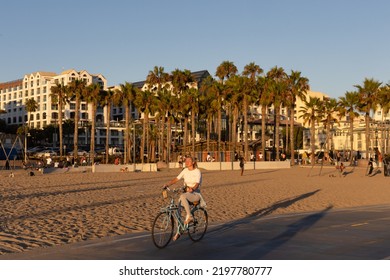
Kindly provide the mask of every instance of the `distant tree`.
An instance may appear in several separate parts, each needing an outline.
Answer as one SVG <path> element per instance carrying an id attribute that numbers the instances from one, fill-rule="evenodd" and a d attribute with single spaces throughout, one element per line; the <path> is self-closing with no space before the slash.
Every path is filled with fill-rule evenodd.
<path id="1" fill-rule="evenodd" d="M 370 136 L 370 115 L 372 111 L 376 108 L 377 101 L 377 97 L 382 83 L 376 80 L 366 78 L 363 83 L 363 85 L 354 85 L 358 89 L 359 97 L 360 101 L 359 102 L 360 111 L 365 114 L 365 129 L 366 147 L 367 159 L 369 158 Z"/>
<path id="2" fill-rule="evenodd" d="M 319 97 L 313 97 L 309 96 L 309 100 L 305 99 L 303 100 L 304 102 L 304 106 L 301 106 L 300 112 L 302 113 L 301 118 L 303 118 L 304 123 L 308 123 L 310 127 L 310 135 L 311 157 L 311 163 L 314 164 L 315 160 L 315 125 L 321 121 L 322 117 L 323 104 Z"/>
<path id="3" fill-rule="evenodd" d="M 353 159 L 352 155 L 353 153 L 353 149 L 354 137 L 353 133 L 354 129 L 354 119 L 359 116 L 358 112 L 359 100 L 359 93 L 357 92 L 352 92 L 348 91 L 350 92 L 346 92 L 344 97 L 340 97 L 339 100 L 339 111 L 342 116 L 346 116 L 349 121 L 350 125 L 350 145 L 351 153 L 350 162 L 352 163 Z"/>
<path id="4" fill-rule="evenodd" d="M 52 103 L 57 103 L 58 105 L 58 111 L 59 139 L 59 145 L 60 157 L 64 156 L 63 155 L 63 113 L 62 115 L 64 105 L 67 101 L 67 97 L 68 87 L 63 84 L 64 83 L 61 84 L 57 83 L 56 85 L 51 87 L 51 93 Z"/>

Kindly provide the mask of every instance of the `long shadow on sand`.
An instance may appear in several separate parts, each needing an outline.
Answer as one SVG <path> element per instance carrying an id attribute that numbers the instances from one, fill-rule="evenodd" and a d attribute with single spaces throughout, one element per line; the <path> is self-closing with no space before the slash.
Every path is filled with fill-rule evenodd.
<path id="1" fill-rule="evenodd" d="M 329 210 L 333 208 L 333 206 L 328 206 L 327 208 L 319 212 L 305 216 L 303 218 L 293 222 L 285 227 L 285 230 L 273 238 L 264 243 L 256 238 L 252 241 L 254 246 L 251 246 L 251 250 L 246 251 L 244 255 L 240 255 L 242 259 L 266 259 L 268 254 L 282 246 L 300 232 L 308 229 L 324 217 Z M 278 209 L 288 207 L 299 201 L 303 200 L 314 195 L 320 191 L 320 188 L 318 190 L 280 201 L 266 208 L 264 208 L 242 219 L 225 224 L 210 230 L 209 234 L 219 234 L 222 232 L 229 231 L 253 222 L 260 218 L 271 214 Z"/>
<path id="2" fill-rule="evenodd" d="M 219 232 L 229 230 L 233 228 L 237 227 L 241 225 L 251 223 L 252 221 L 271 214 L 278 209 L 282 208 L 286 208 L 301 200 L 305 199 L 314 195 L 320 191 L 320 189 L 317 189 L 317 190 L 303 194 L 300 195 L 295 197 L 276 202 L 276 203 L 266 208 L 261 209 L 247 216 L 247 217 L 224 224 L 211 230 L 210 233 L 215 232 Z"/>

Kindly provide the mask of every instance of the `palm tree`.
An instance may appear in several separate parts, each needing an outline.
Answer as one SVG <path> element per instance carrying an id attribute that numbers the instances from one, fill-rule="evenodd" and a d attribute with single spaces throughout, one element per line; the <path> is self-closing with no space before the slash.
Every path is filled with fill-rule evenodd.
<path id="1" fill-rule="evenodd" d="M 25 151 L 25 162 L 27 162 L 27 137 L 28 131 L 30 128 L 31 113 L 36 111 L 38 108 L 38 103 L 33 99 L 35 98 L 29 98 L 31 99 L 27 99 L 25 105 L 25 109 L 27 113 L 27 118 L 28 124 L 27 128 L 26 126 L 24 131 L 25 137 L 25 141 L 24 145 Z"/>
<path id="2" fill-rule="evenodd" d="M 360 101 L 360 106 L 359 104 L 360 109 L 365 115 L 365 122 L 366 154 L 366 158 L 369 159 L 370 135 L 370 115 L 372 110 L 376 108 L 377 101 L 377 97 L 380 87 L 382 83 L 373 79 L 366 78 L 363 83 L 363 85 L 354 85 L 358 90 Z"/>
<path id="3" fill-rule="evenodd" d="M 195 116 L 197 116 L 199 112 L 200 107 L 199 104 L 199 90 L 196 88 L 190 88 L 188 92 L 188 100 L 190 105 L 191 103 L 191 108 L 190 112 L 191 116 L 191 124 L 192 144 L 192 151 L 194 157 L 195 155 L 195 150 L 196 130 L 196 125 Z"/>
<path id="4" fill-rule="evenodd" d="M 111 110 L 113 99 L 114 93 L 115 92 L 110 89 L 107 90 L 102 92 L 103 96 L 102 95 L 101 105 L 106 108 L 106 117 L 107 115 L 106 124 L 106 133 L 105 152 L 105 163 L 108 164 L 109 160 L 109 148 L 110 130 Z"/>
<path id="5" fill-rule="evenodd" d="M 148 141 L 149 135 L 149 115 L 154 113 L 155 104 L 156 100 L 154 93 L 148 90 L 143 90 L 145 91 L 139 91 L 139 92 L 136 96 L 134 103 L 138 110 L 144 114 L 143 125 L 143 130 L 141 146 L 140 148 L 141 162 L 144 163 L 144 152 L 145 146 L 146 144 L 147 153 L 147 157 L 148 163 L 150 158 L 149 155 L 149 145 Z"/>
<path id="6" fill-rule="evenodd" d="M 218 94 L 216 88 L 218 83 L 209 75 L 202 83 L 200 89 L 200 102 L 204 112 L 206 116 L 207 131 L 206 142 L 206 149 L 209 153 L 210 149 L 210 142 L 211 134 L 213 126 L 213 120 L 220 110 L 217 96 Z"/>
<path id="7" fill-rule="evenodd" d="M 178 113 L 181 115 L 184 120 L 184 127 L 183 152 L 186 153 L 186 151 L 188 140 L 187 126 L 189 117 L 190 109 L 191 104 L 186 103 L 189 98 L 188 93 L 191 86 L 194 82 L 194 79 L 190 71 L 186 69 L 184 70 L 175 69 L 171 74 L 172 83 L 172 87 L 173 93 L 178 100 L 179 103 L 182 104 L 178 109 Z"/>
<path id="8" fill-rule="evenodd" d="M 338 122 L 338 118 L 335 117 L 335 113 L 340 110 L 339 109 L 337 100 L 333 98 L 327 98 L 323 100 L 323 114 L 324 118 L 322 121 L 324 125 L 326 132 L 326 136 L 325 155 L 326 157 L 329 161 L 329 149 L 332 147 L 331 142 L 331 135 L 330 130 L 334 123 Z"/>
<path id="9" fill-rule="evenodd" d="M 169 115 L 172 108 L 170 101 L 171 101 L 171 93 L 167 89 L 170 78 L 169 74 L 164 71 L 164 67 L 159 67 L 155 66 L 153 71 L 149 71 L 146 81 L 150 91 L 154 92 L 156 96 L 160 103 L 157 109 L 161 118 L 161 132 L 160 143 L 159 148 L 164 150 L 163 154 L 163 158 L 168 162 L 169 161 L 168 148 L 168 143 L 170 143 L 171 130 L 170 125 L 170 120 Z M 165 120 L 166 116 L 168 118 L 167 122 L 168 122 L 166 135 L 167 135 L 166 147 L 164 149 L 164 136 Z M 161 156 L 161 151 L 159 153 Z"/>
<path id="10" fill-rule="evenodd" d="M 256 90 L 257 76 L 263 73 L 263 69 L 256 65 L 253 61 L 244 67 L 242 74 L 250 78 L 244 80 L 245 84 L 245 89 L 243 92 L 243 102 L 242 107 L 243 105 L 244 125 L 244 132 L 245 138 L 244 136 L 245 150 L 245 158 L 248 159 L 248 141 L 247 137 L 248 133 L 248 122 L 247 120 L 248 104 L 253 104 L 255 100 L 255 96 L 257 92 Z"/>
<path id="11" fill-rule="evenodd" d="M 290 147 L 291 161 L 291 165 L 295 164 L 294 154 L 295 154 L 294 131 L 295 109 L 297 98 L 304 99 L 306 95 L 306 93 L 309 89 L 309 80 L 305 77 L 301 77 L 301 72 L 297 71 L 292 71 L 288 78 L 289 87 L 289 91 L 287 93 L 286 103 L 289 109 L 290 113 Z"/>
<path id="12" fill-rule="evenodd" d="M 90 157 L 92 165 L 94 164 L 95 143 L 96 119 L 96 114 L 97 108 L 101 101 L 103 97 L 102 90 L 102 88 L 100 84 L 90 84 L 90 85 L 86 87 L 85 94 L 85 99 L 88 103 L 92 105 L 91 128 L 91 132 L 90 153 Z"/>
<path id="13" fill-rule="evenodd" d="M 261 135 L 261 151 L 263 156 L 265 156 L 266 136 L 266 123 L 268 119 L 267 108 L 268 107 L 272 104 L 272 94 L 271 87 L 272 79 L 266 76 L 264 77 L 260 76 L 257 80 L 258 100 L 258 102 L 261 107 L 262 122 Z"/>
<path id="14" fill-rule="evenodd" d="M 276 159 L 274 153 L 273 158 L 279 161 L 280 137 L 279 133 L 280 121 L 280 111 L 285 95 L 288 90 L 287 75 L 282 67 L 275 67 L 268 71 L 267 75 L 271 80 L 271 84 L 270 89 L 272 93 L 272 97 L 274 109 L 274 150 L 275 152 L 275 145 L 276 147 Z"/>
<path id="15" fill-rule="evenodd" d="M 359 93 L 357 92 L 352 92 L 348 91 L 350 92 L 346 92 L 344 97 L 340 97 L 339 100 L 339 111 L 341 115 L 346 116 L 348 117 L 350 124 L 350 147 L 351 151 L 350 163 L 352 163 L 353 159 L 353 149 L 354 137 L 353 133 L 354 129 L 354 119 L 360 115 L 357 112 L 359 104 Z"/>
<path id="16" fill-rule="evenodd" d="M 58 105 L 58 111 L 59 139 L 59 146 L 60 156 L 62 159 L 63 153 L 63 117 L 62 113 L 63 111 L 63 107 L 67 100 L 68 87 L 63 84 L 56 83 L 56 85 L 51 87 L 51 93 L 52 103 L 57 103 Z"/>
<path id="17" fill-rule="evenodd" d="M 138 91 L 136 87 L 132 84 L 126 81 L 125 84 L 120 84 L 120 89 L 116 89 L 114 97 L 114 103 L 117 105 L 122 105 L 125 109 L 125 123 L 124 146 L 124 163 L 127 164 L 130 158 L 130 136 L 129 132 L 130 126 L 130 117 L 131 119 L 130 113 L 132 104 L 136 96 Z"/>
<path id="18" fill-rule="evenodd" d="M 78 80 L 74 80 L 68 85 L 69 89 L 69 97 L 73 100 L 75 101 L 75 107 L 74 128 L 74 150 L 73 152 L 75 160 L 78 156 L 78 134 L 80 115 L 80 105 L 82 98 L 83 100 L 84 92 L 86 87 L 86 83 L 84 80 L 80 80 L 76 79 Z"/>
<path id="19" fill-rule="evenodd" d="M 301 106 L 300 112 L 302 113 L 301 118 L 303 118 L 304 123 L 308 123 L 310 126 L 310 135 L 311 157 L 311 162 L 314 166 L 315 158 L 315 127 L 316 123 L 320 122 L 322 118 L 322 114 L 323 104 L 320 98 L 314 97 L 309 96 L 309 100 L 305 99 L 303 100 L 304 102 L 304 106 Z"/>
<path id="20" fill-rule="evenodd" d="M 378 96 L 377 103 L 380 107 L 382 111 L 381 114 L 382 118 L 381 123 L 382 121 L 382 125 L 384 125 L 384 116 L 389 113 L 390 109 L 390 85 L 386 84 L 386 85 L 381 87 Z M 382 148 L 381 146 L 382 153 L 388 152 L 384 150 L 385 144 L 385 134 L 384 127 L 382 127 L 381 138 L 382 139 L 381 144 Z"/>
<path id="21" fill-rule="evenodd" d="M 222 112 L 224 100 L 226 98 L 227 90 L 224 82 L 233 76 L 238 72 L 237 68 L 232 61 L 224 61 L 217 67 L 215 77 L 216 75 L 219 79 L 220 85 L 219 83 L 216 87 L 217 93 L 217 100 L 219 108 L 218 115 L 218 158 L 220 162 L 221 160 L 220 156 L 221 146 L 222 123 Z M 227 119 L 225 123 L 228 123 Z"/>

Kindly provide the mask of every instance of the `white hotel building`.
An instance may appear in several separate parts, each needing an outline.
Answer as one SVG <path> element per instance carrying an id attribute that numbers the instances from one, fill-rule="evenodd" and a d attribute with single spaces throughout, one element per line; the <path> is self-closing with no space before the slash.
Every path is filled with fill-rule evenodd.
<path id="1" fill-rule="evenodd" d="M 38 103 L 38 109 L 30 114 L 30 127 L 39 129 L 51 124 L 56 125 L 58 122 L 58 105 L 51 102 L 51 87 L 57 84 L 67 85 L 72 81 L 77 79 L 85 81 L 87 85 L 92 84 L 100 84 L 103 89 L 107 89 L 107 81 L 102 74 L 91 74 L 85 70 L 79 71 L 71 69 L 58 74 L 51 72 L 36 72 L 24 75 L 23 79 L 2 83 L 0 83 L 0 110 L 2 110 L 2 114 L 0 114 L 0 119 L 4 120 L 7 125 L 15 125 L 19 126 L 24 125 L 27 121 L 26 100 L 33 98 Z M 80 127 L 88 123 L 91 118 L 91 109 L 86 102 L 81 102 L 80 108 Z M 75 102 L 70 102 L 65 105 L 63 113 L 64 120 L 70 119 L 74 119 L 75 111 Z M 100 106 L 95 117 L 96 122 L 102 126 L 106 120 L 106 112 Z M 97 130 L 97 144 L 105 144 L 105 131 Z M 81 133 L 79 141 L 80 145 L 87 144 L 88 140 L 87 129 L 85 133 Z M 112 143 L 118 145 L 121 137 L 115 137 L 115 135 L 119 136 L 121 133 L 119 127 L 113 135 Z M 121 111 L 120 108 L 113 108 L 114 113 Z M 53 139 L 58 136 L 54 135 Z"/>

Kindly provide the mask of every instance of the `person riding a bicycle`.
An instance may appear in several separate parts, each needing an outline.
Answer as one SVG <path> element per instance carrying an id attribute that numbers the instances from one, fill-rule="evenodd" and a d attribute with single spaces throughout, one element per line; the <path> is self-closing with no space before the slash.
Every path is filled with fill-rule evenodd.
<path id="1" fill-rule="evenodd" d="M 186 192 L 181 194 L 179 200 L 179 205 L 185 208 L 186 214 L 186 218 L 184 224 L 188 224 L 187 225 L 193 221 L 193 219 L 190 208 L 189 202 L 196 202 L 201 200 L 200 188 L 202 181 L 202 176 L 200 171 L 197 167 L 196 162 L 192 157 L 185 157 L 185 167 L 178 176 L 167 183 L 163 187 L 167 187 L 174 184 L 183 178 L 186 189 Z"/>

